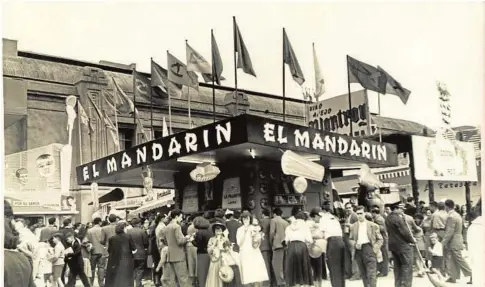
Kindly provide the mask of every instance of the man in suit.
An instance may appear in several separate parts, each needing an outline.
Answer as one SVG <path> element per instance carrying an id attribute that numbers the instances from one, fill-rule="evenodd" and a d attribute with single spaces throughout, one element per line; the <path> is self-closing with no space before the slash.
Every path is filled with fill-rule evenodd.
<path id="1" fill-rule="evenodd" d="M 166 271 L 169 272 L 167 278 L 176 278 L 177 283 L 173 281 L 166 282 L 167 286 L 191 287 L 191 283 L 188 276 L 185 252 L 185 246 L 188 237 L 184 237 L 180 224 L 182 217 L 182 212 L 176 209 L 171 211 L 170 215 L 171 221 L 163 230 L 162 235 L 162 239 L 166 242 L 168 247 L 167 258 L 168 267 Z"/>
<path id="2" fill-rule="evenodd" d="M 354 280 L 358 280 L 360 276 L 358 266 L 355 260 L 352 259 L 355 251 L 349 242 L 350 226 L 359 220 L 354 211 L 352 204 L 349 202 L 347 202 L 344 207 L 345 207 L 345 217 L 344 222 L 342 227 L 343 229 L 343 236 L 345 247 L 345 274 L 347 279 Z"/>
<path id="3" fill-rule="evenodd" d="M 109 239 L 114 236 L 116 235 L 115 228 L 117 224 L 118 220 L 118 217 L 114 214 L 110 214 L 108 217 L 109 225 L 103 226 L 101 231 L 102 235 L 101 243 L 105 246 L 106 250 L 108 250 L 109 246 Z"/>
<path id="4" fill-rule="evenodd" d="M 132 228 L 127 231 L 127 234 L 131 237 L 134 244 L 136 248 L 137 252 L 133 255 L 135 271 L 135 277 L 136 287 L 142 287 L 143 274 L 146 264 L 147 256 L 146 249 L 148 246 L 148 235 L 141 227 L 141 222 L 139 218 L 135 218 L 131 220 Z"/>
<path id="5" fill-rule="evenodd" d="M 378 264 L 378 270 L 379 272 L 377 276 L 380 277 L 385 277 L 388 275 L 389 267 L 388 243 L 388 236 L 384 217 L 380 214 L 381 210 L 378 206 L 374 205 L 372 208 L 372 214 L 374 222 L 375 223 L 379 226 L 381 234 L 383 238 L 383 243 L 381 248 L 382 256 L 382 262 Z"/>
<path id="6" fill-rule="evenodd" d="M 445 228 L 448 216 L 448 214 L 445 210 L 445 205 L 442 201 L 438 203 L 434 201 L 430 203 L 430 209 L 432 213 L 431 220 L 431 226 L 432 232 L 436 233 L 437 234 L 439 239 L 442 240 L 444 236 L 445 232 Z"/>
<path id="7" fill-rule="evenodd" d="M 463 225 L 462 218 L 454 209 L 455 205 L 453 201 L 449 199 L 445 201 L 445 209 L 448 213 L 448 217 L 445 228 L 445 233 L 442 242 L 441 242 L 445 252 L 445 256 L 450 277 L 447 282 L 456 283 L 456 280 L 460 278 L 460 269 L 466 277 L 472 276 L 471 270 L 468 264 L 463 257 L 462 252 L 464 248 L 462 231 Z"/>
<path id="8" fill-rule="evenodd" d="M 272 275 L 271 268 L 271 255 L 272 257 L 271 247 L 269 239 L 270 228 L 271 222 L 270 215 L 270 211 L 267 209 L 263 209 L 261 218 L 259 221 L 260 227 L 261 225 L 261 230 L 264 234 L 263 240 L 262 241 L 260 245 L 260 250 L 263 256 L 266 266 L 268 274 L 268 278 L 272 278 L 271 273 Z"/>
<path id="9" fill-rule="evenodd" d="M 55 227 L 56 219 L 57 218 L 52 217 L 48 219 L 48 223 L 49 225 L 41 230 L 40 235 L 40 242 L 45 242 L 51 238 L 58 230 L 56 226 Z"/>
<path id="10" fill-rule="evenodd" d="M 285 286 L 286 284 L 284 278 L 284 258 L 285 252 L 283 244 L 285 237 L 285 231 L 287 226 L 288 228 L 289 223 L 281 217 L 283 211 L 279 208 L 275 208 L 273 211 L 274 216 L 271 220 L 270 224 L 269 241 L 273 251 L 272 258 L 272 265 L 273 271 L 275 278 L 275 282 L 277 286 Z"/>
<path id="11" fill-rule="evenodd" d="M 65 261 L 69 268 L 69 272 L 68 281 L 66 287 L 75 287 L 76 283 L 76 279 L 79 275 L 79 277 L 85 287 L 89 287 L 91 286 L 87 277 L 84 271 L 84 264 L 82 254 L 82 248 L 80 240 L 76 238 L 73 233 L 69 233 L 65 235 L 67 244 L 72 250 L 72 252 L 65 252 Z"/>
<path id="12" fill-rule="evenodd" d="M 99 287 L 104 287 L 104 282 L 106 271 L 107 262 L 108 256 L 107 250 L 103 244 L 101 243 L 103 239 L 102 229 L 101 226 L 102 222 L 101 218 L 98 217 L 93 219 L 93 227 L 88 230 L 86 236 L 88 240 L 92 245 L 90 261 L 91 263 L 92 276 L 91 277 L 91 285 L 95 284 L 94 283 L 95 273 L 97 267 L 98 281 Z"/>
<path id="13" fill-rule="evenodd" d="M 360 272 L 364 287 L 376 287 L 377 283 L 377 256 L 383 244 L 383 238 L 378 225 L 365 219 L 365 209 L 362 205 L 355 210 L 359 220 L 350 227 L 349 243 L 355 250 L 355 259 L 359 267 Z"/>
<path id="14" fill-rule="evenodd" d="M 233 248 L 235 252 L 239 252 L 239 246 L 237 245 L 237 241 L 236 237 L 237 231 L 241 224 L 235 217 L 234 212 L 231 210 L 227 209 L 225 213 L 226 222 L 226 226 L 228 233 L 228 237 L 229 241 L 233 244 Z"/>
<path id="15" fill-rule="evenodd" d="M 413 250 L 415 242 L 410 230 L 407 225 L 404 218 L 404 203 L 399 203 L 392 206 L 393 210 L 386 218 L 386 227 L 389 238 L 389 249 L 393 257 L 394 265 L 394 275 L 395 287 L 409 287 L 413 286 L 412 282 L 413 274 Z"/>

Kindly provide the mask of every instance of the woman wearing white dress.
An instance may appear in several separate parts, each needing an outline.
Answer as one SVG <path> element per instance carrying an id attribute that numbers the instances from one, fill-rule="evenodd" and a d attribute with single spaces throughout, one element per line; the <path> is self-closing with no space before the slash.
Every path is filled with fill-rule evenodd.
<path id="1" fill-rule="evenodd" d="M 241 280 L 243 285 L 251 284 L 256 287 L 261 286 L 264 281 L 269 281 L 269 278 L 264 260 L 258 245 L 253 243 L 253 237 L 257 239 L 256 233 L 258 232 L 256 227 L 252 225 L 252 217 L 251 213 L 247 211 L 243 211 L 240 217 L 243 225 L 238 228 L 236 236 L 239 249 L 241 269 Z"/>

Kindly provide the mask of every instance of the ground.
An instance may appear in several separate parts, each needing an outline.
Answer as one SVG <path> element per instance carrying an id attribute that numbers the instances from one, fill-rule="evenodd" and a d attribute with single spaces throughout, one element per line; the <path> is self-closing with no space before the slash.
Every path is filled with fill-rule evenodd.
<path id="1" fill-rule="evenodd" d="M 378 278 L 378 287 L 394 287 L 394 280 L 392 274 L 388 275 L 390 276 Z M 423 278 L 413 277 L 413 286 L 422 287 L 433 287 L 433 286 L 427 277 Z M 363 285 L 362 280 L 356 281 L 347 281 L 346 287 L 362 287 Z M 452 287 L 463 287 L 472 286 L 465 283 L 468 282 L 464 279 L 461 280 L 463 281 L 456 284 L 452 284 L 446 285 Z M 323 287 L 331 287 L 330 281 L 325 281 Z M 151 287 L 155 285 L 147 282 L 147 284 L 143 287 Z M 82 284 L 79 280 L 75 287 L 82 287 Z M 98 287 L 97 283 L 96 281 L 93 287 Z"/>

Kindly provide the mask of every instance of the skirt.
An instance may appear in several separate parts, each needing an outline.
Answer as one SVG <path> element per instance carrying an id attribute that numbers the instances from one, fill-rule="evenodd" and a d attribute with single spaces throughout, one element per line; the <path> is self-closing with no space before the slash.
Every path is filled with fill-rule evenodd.
<path id="1" fill-rule="evenodd" d="M 198 286 L 201 287 L 205 287 L 206 285 L 207 275 L 209 270 L 210 262 L 210 256 L 206 253 L 201 253 L 197 254 L 197 276 Z"/>
<path id="2" fill-rule="evenodd" d="M 229 267 L 231 267 L 234 273 L 234 278 L 231 282 L 225 283 L 223 283 L 223 287 L 242 287 L 243 285 L 241 280 L 241 276 L 240 271 L 237 265 L 233 265 Z"/>
<path id="3" fill-rule="evenodd" d="M 310 258 L 310 263 L 312 268 L 313 274 L 313 280 L 316 281 L 320 281 L 327 278 L 326 274 L 326 270 L 324 273 L 324 268 L 327 269 L 326 268 L 323 255 L 317 258 Z"/>
<path id="4" fill-rule="evenodd" d="M 293 241 L 288 244 L 287 252 L 285 260 L 285 279 L 288 286 L 303 285 L 313 285 L 312 268 L 308 251 L 306 244 L 300 241 Z"/>

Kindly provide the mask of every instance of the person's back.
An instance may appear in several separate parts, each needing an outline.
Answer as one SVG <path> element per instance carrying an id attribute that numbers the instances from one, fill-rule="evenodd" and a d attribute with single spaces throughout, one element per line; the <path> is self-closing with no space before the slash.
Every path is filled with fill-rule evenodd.
<path id="1" fill-rule="evenodd" d="M 395 212 L 391 212 L 386 219 L 386 227 L 388 235 L 388 242 L 389 250 L 399 252 L 403 246 L 406 246 L 414 242 L 411 232 L 407 226 L 405 220 L 402 215 Z"/>
<path id="2" fill-rule="evenodd" d="M 22 253 L 16 250 L 4 249 L 4 286 L 7 287 L 34 287 L 35 285 L 33 281 L 33 268 L 28 258 Z"/>
<path id="3" fill-rule="evenodd" d="M 105 226 L 101 228 L 102 238 L 101 243 L 105 245 L 106 249 L 107 251 L 109 247 L 109 239 L 116 235 L 115 227 L 116 227 L 117 216 L 113 214 L 110 214 L 108 218 L 110 224 Z"/>

